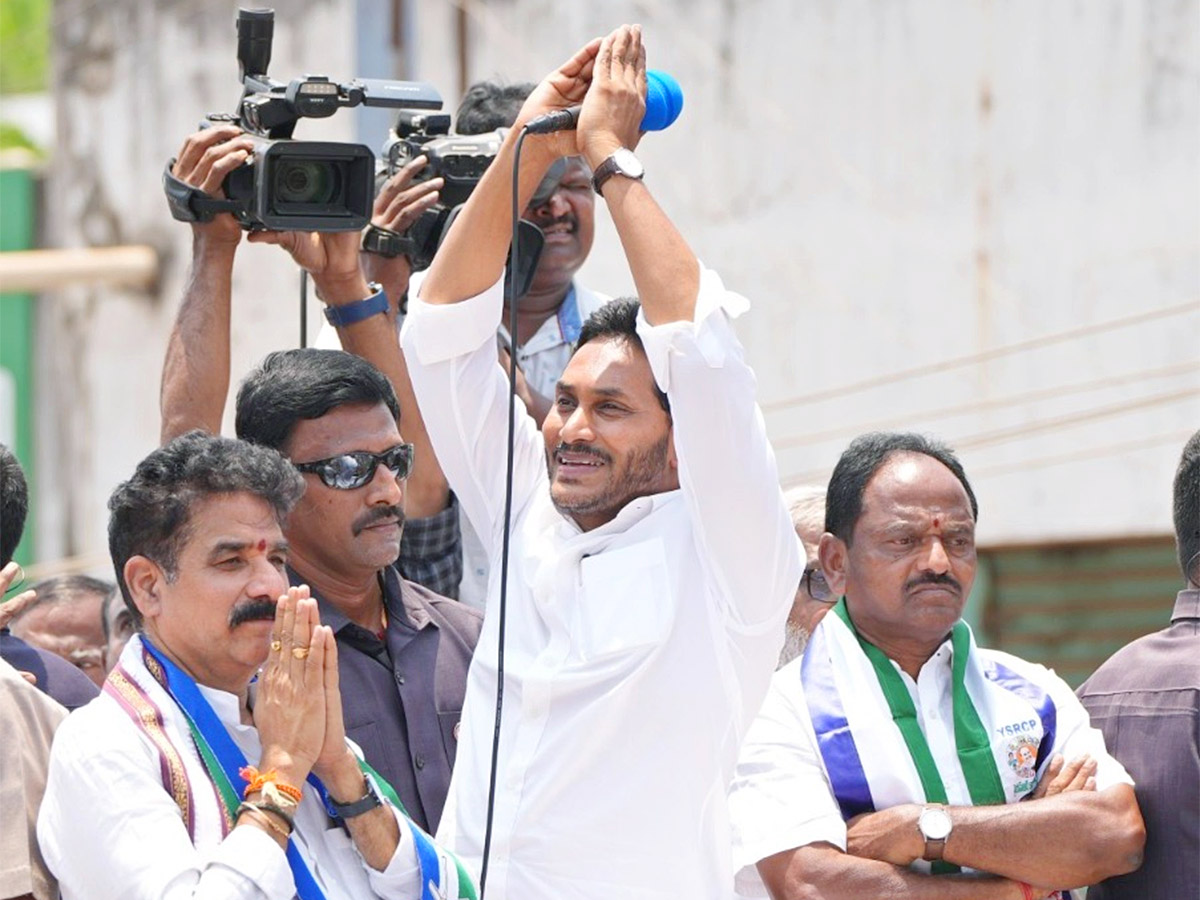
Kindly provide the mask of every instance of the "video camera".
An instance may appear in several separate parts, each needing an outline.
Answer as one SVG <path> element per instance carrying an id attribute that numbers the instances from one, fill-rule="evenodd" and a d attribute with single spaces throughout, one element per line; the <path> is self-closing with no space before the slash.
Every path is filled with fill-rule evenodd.
<path id="1" fill-rule="evenodd" d="M 302 118 L 326 118 L 342 107 L 369 106 L 432 110 L 442 109 L 441 96 L 426 83 L 360 79 L 338 84 L 321 75 L 307 75 L 285 84 L 267 76 L 273 41 L 274 10 L 240 10 L 237 19 L 237 54 L 244 91 L 236 114 L 210 114 L 204 124 L 237 123 L 255 145 L 249 161 L 228 175 L 223 185 L 226 200 L 212 198 L 173 177 L 170 162 L 164 175 L 164 185 L 174 218 L 184 221 L 209 221 L 218 212 L 231 212 L 246 230 L 352 231 L 362 229 L 371 219 L 375 157 L 370 148 L 361 144 L 292 140 L 295 124 Z"/>
<path id="2" fill-rule="evenodd" d="M 450 115 L 429 115 L 402 109 L 382 148 L 380 181 L 386 180 L 417 156 L 424 155 L 428 163 L 414 176 L 414 183 L 440 177 L 444 179 L 438 204 L 423 213 L 408 229 L 404 249 L 414 270 L 419 271 L 428 267 L 457 208 L 465 202 L 500 149 L 502 135 L 496 132 L 474 135 L 450 135 Z"/>
<path id="3" fill-rule="evenodd" d="M 450 225 L 500 150 L 505 132 L 500 130 L 476 135 L 450 135 L 450 115 L 430 115 L 405 109 L 398 113 L 397 120 L 382 148 L 377 188 L 414 158 L 425 155 L 427 162 L 412 180 L 419 182 L 441 177 L 444 181 L 437 204 L 422 213 L 402 236 L 374 227 L 368 230 L 364 246 L 385 256 L 407 255 L 414 272 L 428 268 Z M 522 218 L 518 227 L 520 269 L 517 274 L 517 297 L 523 296 L 529 289 L 544 242 L 544 235 L 536 225 Z M 510 281 L 505 278 L 505 296 L 510 293 Z M 560 176 L 562 166 L 557 162 L 553 173 Z M 539 198 L 535 196 L 532 204 L 537 205 Z"/>

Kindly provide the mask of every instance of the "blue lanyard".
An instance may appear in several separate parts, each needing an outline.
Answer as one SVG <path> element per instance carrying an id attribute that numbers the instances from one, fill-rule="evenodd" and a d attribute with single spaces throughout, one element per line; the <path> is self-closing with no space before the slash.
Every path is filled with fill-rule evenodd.
<path id="1" fill-rule="evenodd" d="M 162 667 L 166 674 L 168 683 L 163 686 L 192 721 L 198 731 L 209 745 L 230 782 L 241 797 L 247 782 L 241 776 L 239 770 L 247 765 L 247 760 L 197 686 L 194 680 L 160 652 L 142 634 L 141 639 L 147 651 Z M 286 853 L 300 900 L 326 900 L 325 895 L 313 877 L 294 842 L 289 837 Z M 324 802 L 327 797 L 326 789 L 311 773 L 308 780 L 319 793 Z"/>

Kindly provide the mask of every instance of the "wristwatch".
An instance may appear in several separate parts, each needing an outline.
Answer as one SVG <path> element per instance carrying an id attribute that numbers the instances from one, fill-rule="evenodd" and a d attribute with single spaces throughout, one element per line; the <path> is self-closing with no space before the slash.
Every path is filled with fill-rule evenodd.
<path id="1" fill-rule="evenodd" d="M 365 793 L 361 799 L 345 804 L 339 803 L 328 795 L 329 805 L 329 811 L 344 821 L 364 814 L 383 805 L 383 802 L 372 778 L 364 773 Z"/>
<path id="2" fill-rule="evenodd" d="M 369 296 L 361 300 L 339 306 L 326 306 L 324 313 L 328 322 L 335 327 L 345 327 L 371 317 L 388 311 L 388 299 L 384 290 L 380 284 L 371 281 L 367 288 L 373 292 Z"/>
<path id="3" fill-rule="evenodd" d="M 925 841 L 925 850 L 922 858 L 927 861 L 937 861 L 943 858 L 945 844 L 952 830 L 953 825 L 949 812 L 943 805 L 926 805 L 918 818 L 918 828 Z"/>
<path id="4" fill-rule="evenodd" d="M 617 150 L 597 167 L 593 176 L 593 186 L 597 194 L 601 194 L 603 185 L 614 175 L 619 175 L 641 181 L 644 177 L 644 167 L 634 154 L 626 148 L 622 147 Z"/>

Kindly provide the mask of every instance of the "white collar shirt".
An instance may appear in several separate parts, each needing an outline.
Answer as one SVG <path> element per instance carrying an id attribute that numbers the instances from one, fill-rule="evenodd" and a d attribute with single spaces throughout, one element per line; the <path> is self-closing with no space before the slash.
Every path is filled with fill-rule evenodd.
<path id="1" fill-rule="evenodd" d="M 150 739 L 137 728 L 114 698 L 104 693 L 65 719 L 56 734 L 51 754 L 49 777 L 38 820 L 38 842 L 66 900 L 286 900 L 295 897 L 295 884 L 283 849 L 262 830 L 247 826 L 235 827 L 222 841 L 210 826 L 194 845 L 177 805 L 163 785 L 158 753 Z M 378 897 L 411 900 L 420 895 L 420 872 L 407 823 L 397 814 L 401 840 L 386 870 L 379 872 L 367 866 L 342 827 L 331 823 L 316 792 L 308 787 L 295 814 L 294 842 L 328 900 L 361 900 Z M 160 702 L 164 730 L 182 757 L 197 806 L 196 820 L 212 822 L 218 814 L 215 794 L 179 709 Z M 238 696 L 201 685 L 200 690 L 249 761 L 258 761 L 262 751 L 255 727 L 241 723 Z M 121 662 L 135 678 L 150 678 L 141 659 L 141 641 L 135 636 L 122 653 Z"/>
<path id="2" fill-rule="evenodd" d="M 504 693 L 495 817 L 487 881 L 488 900 L 727 898 L 733 893 L 726 791 L 742 736 L 761 701 L 782 641 L 782 626 L 803 566 L 779 487 L 774 460 L 754 397 L 754 379 L 733 333 L 731 318 L 746 308 L 744 299 L 726 292 L 715 274 L 704 270 L 694 321 L 639 328 L 656 381 L 670 396 L 681 489 L 634 499 L 604 526 L 584 533 L 550 503 L 543 439 L 531 420 L 519 410 L 515 455 L 513 543 L 510 558 Z M 497 681 L 499 561 L 504 495 L 507 382 L 494 357 L 494 328 L 502 299 L 498 285 L 476 298 L 440 307 L 413 301 L 402 337 L 412 379 L 440 460 L 467 516 L 494 548 L 483 632 L 470 670 L 459 753 L 439 838 L 477 868 L 482 850 Z"/>
<path id="3" fill-rule="evenodd" d="M 846 826 L 819 746 L 806 693 L 818 688 L 802 681 L 803 655 L 775 673 L 762 708 L 749 730 L 740 753 L 730 795 L 737 888 L 741 897 L 767 897 L 767 892 L 755 868 L 757 862 L 777 853 L 822 841 L 846 849 Z M 1070 759 L 1086 753 L 1098 762 L 1097 790 L 1132 781 L 1119 762 L 1107 752 L 1103 739 L 1069 686 L 1051 670 L 1003 652 L 976 647 L 972 638 L 971 651 L 979 663 L 968 668 L 966 687 L 991 738 L 1002 782 L 1019 796 L 1031 790 L 1030 780 L 1016 777 L 1024 759 L 1019 752 L 1029 748 L 1046 765 L 1057 752 Z M 926 801 L 919 779 L 871 664 L 847 626 L 833 613 L 824 617 L 804 654 L 828 644 L 830 651 L 824 661 L 810 660 L 810 665 L 831 666 L 876 810 Z M 912 698 L 919 722 L 944 785 L 949 806 L 972 806 L 970 791 L 957 756 L 954 732 L 952 643 L 946 640 L 913 679 L 892 662 Z M 1040 751 L 1044 723 L 1006 689 L 985 690 L 975 673 L 999 665 L 1020 680 L 1041 690 L 1054 706 L 1054 731 L 1050 748 Z M 914 868 L 927 872 L 929 864 L 919 860 Z"/>

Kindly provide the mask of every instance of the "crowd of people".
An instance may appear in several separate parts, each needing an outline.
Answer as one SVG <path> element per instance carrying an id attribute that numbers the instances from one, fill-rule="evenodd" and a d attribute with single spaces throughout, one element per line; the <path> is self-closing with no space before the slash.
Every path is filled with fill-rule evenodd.
<path id="1" fill-rule="evenodd" d="M 229 385 L 233 268 L 244 231 L 228 213 L 194 224 L 192 269 L 166 352 L 161 392 L 162 442 L 111 495 L 109 537 L 115 582 L 72 574 L 24 588 L 14 556 L 29 499 L 17 460 L 0 446 L 0 591 L 17 593 L 0 607 L 0 898 L 440 898 L 662 900 L 669 898 L 1047 898 L 1092 885 L 1089 897 L 1182 900 L 1200 892 L 1200 431 L 1184 449 L 1174 486 L 1174 521 L 1184 583 L 1169 628 L 1121 650 L 1076 693 L 1044 665 L 979 646 L 961 615 L 976 574 L 977 500 L 961 461 L 939 441 L 910 433 L 863 434 L 842 453 L 827 486 L 782 489 L 734 322 L 749 306 L 699 261 L 655 199 L 635 156 L 647 85 L 641 29 L 627 25 L 587 44 L 537 85 L 475 85 L 457 114 L 462 134 L 507 129 L 500 149 L 424 273 L 403 256 L 363 250 L 359 233 L 250 232 L 248 241 L 278 244 L 310 273 L 330 324 L 315 348 L 272 352 L 239 384 L 235 439 L 219 435 Z M 523 124 L 576 105 L 578 128 L 525 139 L 516 193 L 546 242 L 512 334 L 503 324 L 513 165 Z M 234 125 L 189 135 L 173 164 L 174 177 L 212 197 L 253 148 Z M 597 196 L 612 217 L 638 296 L 612 301 L 575 280 L 591 248 Z M 381 186 L 371 228 L 399 236 L 439 198 L 440 179 L 419 179 L 419 157 Z"/>

